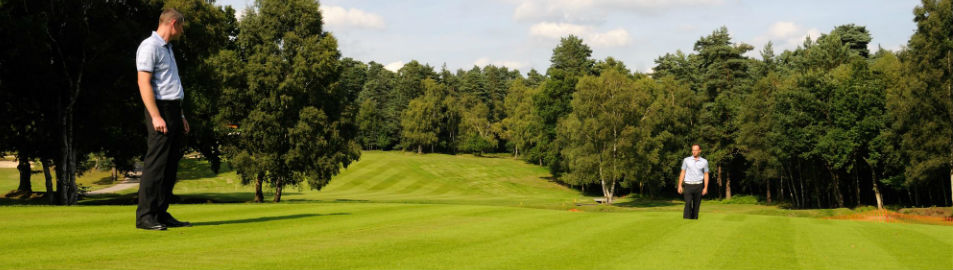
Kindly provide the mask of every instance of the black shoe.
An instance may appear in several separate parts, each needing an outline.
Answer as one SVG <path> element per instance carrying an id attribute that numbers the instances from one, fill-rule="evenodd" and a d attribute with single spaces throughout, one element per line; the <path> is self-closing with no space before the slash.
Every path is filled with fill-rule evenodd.
<path id="1" fill-rule="evenodd" d="M 189 222 L 184 222 L 176 220 L 175 218 L 170 215 L 169 216 L 161 221 L 161 223 L 168 227 L 172 228 L 179 227 L 190 227 L 193 225 Z"/>
<path id="2" fill-rule="evenodd" d="M 161 224 L 147 225 L 149 224 L 138 224 L 135 226 L 139 229 L 148 230 L 163 231 L 167 229 L 167 227 L 165 225 Z"/>

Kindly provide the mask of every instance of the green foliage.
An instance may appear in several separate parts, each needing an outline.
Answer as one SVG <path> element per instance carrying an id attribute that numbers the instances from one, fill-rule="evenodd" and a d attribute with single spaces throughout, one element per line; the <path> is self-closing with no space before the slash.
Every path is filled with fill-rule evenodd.
<path id="1" fill-rule="evenodd" d="M 442 85 L 431 79 L 426 79 L 422 82 L 424 90 L 424 95 L 411 100 L 406 110 L 403 111 L 401 119 L 401 137 L 403 146 L 408 149 L 415 148 L 418 153 L 423 153 L 423 148 L 426 146 L 433 148 L 438 141 L 438 134 L 440 133 L 441 121 L 446 110 L 443 101 L 448 94 L 446 86 Z"/>
<path id="2" fill-rule="evenodd" d="M 908 49 L 901 57 L 905 63 L 904 75 L 908 78 L 908 85 L 904 85 L 897 98 L 889 101 L 898 103 L 894 107 L 900 107 L 897 117 L 899 132 L 902 136 L 901 147 L 909 158 L 909 164 L 906 168 L 905 174 L 908 184 L 922 185 L 929 182 L 933 179 L 949 177 L 953 185 L 953 42 L 950 37 L 953 32 L 953 0 L 923 0 L 920 6 L 914 9 L 914 20 L 917 24 L 917 30 L 908 42 Z"/>
<path id="3" fill-rule="evenodd" d="M 353 89 L 360 81 L 359 74 L 351 73 L 341 82 L 342 65 L 336 39 L 331 35 L 321 30 L 321 18 L 317 2 L 304 0 L 294 1 L 274 1 L 264 0 L 256 2 L 256 8 L 247 10 L 240 25 L 238 44 L 241 53 L 223 52 L 218 62 L 235 63 L 244 60 L 246 65 L 227 65 L 222 68 L 223 79 L 233 85 L 224 92 L 224 99 L 235 102 L 236 109 L 222 111 L 221 120 L 237 124 L 239 128 L 225 135 L 231 137 L 227 149 L 245 183 L 252 180 L 265 181 L 276 187 L 276 201 L 280 200 L 282 187 L 306 181 L 311 189 L 321 189 L 341 169 L 359 158 L 359 147 L 354 140 L 355 132 L 347 115 L 350 97 L 357 92 Z"/>

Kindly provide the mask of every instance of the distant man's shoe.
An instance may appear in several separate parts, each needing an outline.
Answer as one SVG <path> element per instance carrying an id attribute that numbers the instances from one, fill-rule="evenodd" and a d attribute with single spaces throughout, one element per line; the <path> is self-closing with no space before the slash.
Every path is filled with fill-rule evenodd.
<path id="1" fill-rule="evenodd" d="M 179 227 L 190 227 L 193 225 L 189 222 L 185 222 L 177 220 L 173 217 L 171 215 L 161 221 L 161 223 L 168 227 L 172 228 Z"/>
<path id="2" fill-rule="evenodd" d="M 162 231 L 167 229 L 166 225 L 160 224 L 138 224 L 135 226 L 139 229 L 148 230 Z"/>

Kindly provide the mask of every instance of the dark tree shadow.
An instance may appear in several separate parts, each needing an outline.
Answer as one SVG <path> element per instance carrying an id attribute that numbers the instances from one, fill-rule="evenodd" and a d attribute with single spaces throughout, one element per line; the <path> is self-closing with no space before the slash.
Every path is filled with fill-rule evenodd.
<path id="1" fill-rule="evenodd" d="M 683 205 L 683 203 L 665 200 L 658 200 L 638 199 L 633 200 L 625 202 L 618 203 L 614 203 L 613 205 L 623 207 L 647 208 L 648 207 L 661 207 L 672 206 Z"/>
<path id="2" fill-rule="evenodd" d="M 193 222 L 192 225 L 195 226 L 211 226 L 215 225 L 236 224 L 263 222 L 278 220 L 292 219 L 312 217 L 323 216 L 351 215 L 349 213 L 330 213 L 328 214 L 301 214 L 278 216 L 262 217 L 245 219 L 229 220 L 214 221 L 200 222 Z"/>

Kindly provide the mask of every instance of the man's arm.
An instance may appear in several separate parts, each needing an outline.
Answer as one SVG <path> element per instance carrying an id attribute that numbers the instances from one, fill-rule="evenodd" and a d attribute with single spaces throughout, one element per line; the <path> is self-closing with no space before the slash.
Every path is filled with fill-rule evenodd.
<path id="1" fill-rule="evenodd" d="M 707 188 L 709 181 L 709 174 L 710 173 L 706 172 L 704 174 L 704 187 L 702 193 L 702 195 L 706 195 L 707 193 Z"/>
<path id="2" fill-rule="evenodd" d="M 190 130 L 190 127 L 188 122 L 186 119 L 184 112 L 184 107 L 183 109 L 182 107 L 180 112 L 183 123 L 184 131 L 185 134 L 188 134 Z"/>
<path id="3" fill-rule="evenodd" d="M 166 124 L 160 114 L 156 104 L 155 95 L 151 82 L 152 73 L 144 71 L 138 71 L 138 84 L 142 100 L 152 120 L 152 125 L 157 132 L 166 133 Z"/>
<path id="4" fill-rule="evenodd" d="M 683 171 L 682 169 L 678 178 L 678 182 L 677 187 L 678 193 L 681 194 L 683 193 L 683 180 L 686 172 L 683 168 Z"/>

